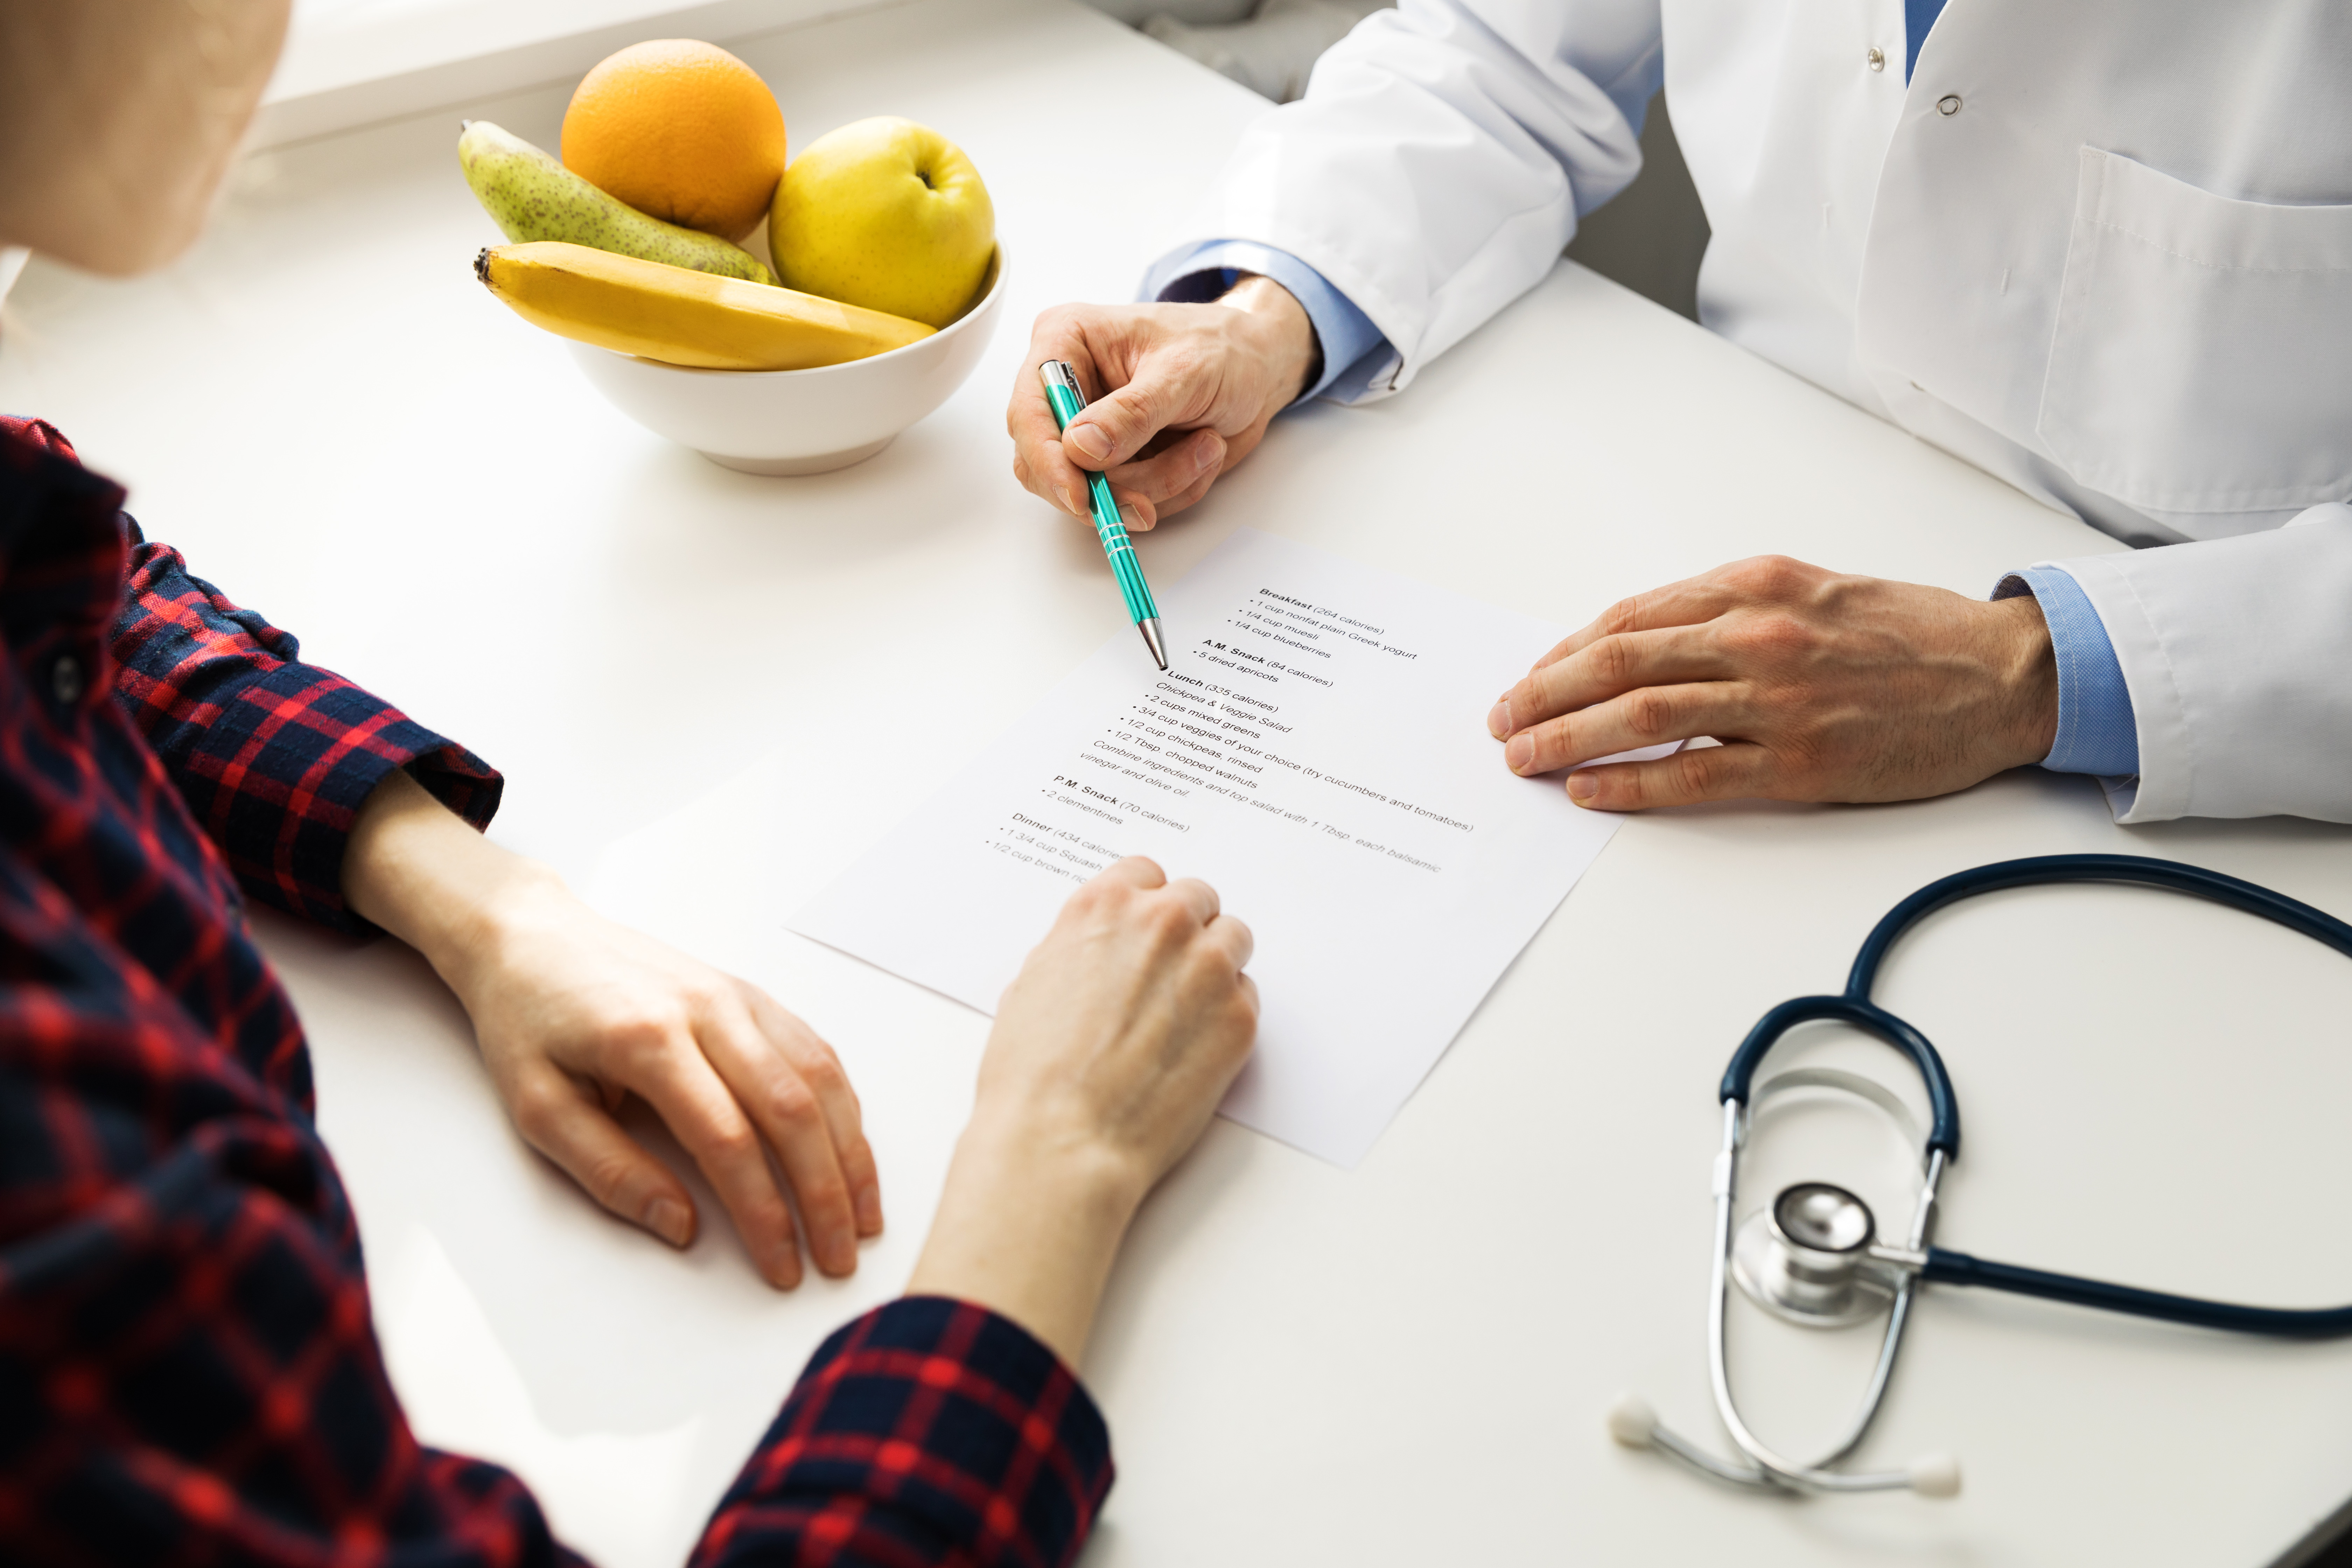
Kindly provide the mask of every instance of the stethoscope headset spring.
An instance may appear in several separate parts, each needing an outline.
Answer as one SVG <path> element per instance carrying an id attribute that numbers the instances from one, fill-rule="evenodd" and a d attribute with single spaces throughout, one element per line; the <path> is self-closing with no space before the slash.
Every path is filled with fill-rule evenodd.
<path id="1" fill-rule="evenodd" d="M 1728 1461 L 1665 1428 L 1645 1403 L 1628 1394 L 1609 1411 L 1609 1432 L 1622 1445 L 1659 1449 L 1707 1477 L 1743 1487 L 1794 1493 L 1911 1489 L 1927 1497 L 1953 1497 L 1959 1489 L 1959 1466 L 1949 1455 L 1923 1456 L 1900 1471 L 1849 1472 L 1832 1468 L 1864 1440 L 1884 1400 L 1916 1289 L 1925 1282 L 1984 1288 L 2195 1327 L 2277 1337 L 2324 1338 L 2352 1333 L 2352 1305 L 2306 1310 L 2256 1307 L 2179 1296 L 1986 1260 L 1928 1244 L 1939 1182 L 1960 1148 L 1958 1101 L 1943 1060 L 1921 1031 L 1870 999 L 1881 963 L 1896 941 L 1924 916 L 1966 898 L 2006 889 L 2071 881 L 2147 886 L 2199 897 L 2272 921 L 2352 957 L 2352 924 L 2256 884 L 2187 864 L 2135 856 L 2077 854 L 2010 859 L 1961 871 L 1922 888 L 1884 915 L 1860 948 L 1842 994 L 1793 997 L 1765 1013 L 1737 1049 L 1719 1084 L 1724 1134 L 1714 1164 L 1715 1242 L 1709 1309 L 1710 1373 L 1717 1411 L 1741 1458 Z M 1924 1173 L 1905 1246 L 1881 1244 L 1871 1211 L 1855 1194 L 1824 1182 L 1792 1184 L 1742 1225 L 1734 1226 L 1738 1170 L 1753 1102 L 1780 1084 L 1840 1076 L 1797 1068 L 1753 1089 L 1758 1068 L 1788 1030 L 1811 1021 L 1843 1021 L 1904 1054 L 1925 1080 L 1930 1120 L 1921 1152 Z M 1833 1326 L 1888 1314 L 1877 1357 L 1857 1413 L 1822 1458 L 1802 1464 L 1776 1454 L 1744 1422 L 1731 1391 L 1726 1350 L 1726 1312 L 1733 1283 L 1775 1315 L 1810 1326 Z M 1848 1086 L 1899 1111 L 1891 1093 L 1855 1077 Z"/>

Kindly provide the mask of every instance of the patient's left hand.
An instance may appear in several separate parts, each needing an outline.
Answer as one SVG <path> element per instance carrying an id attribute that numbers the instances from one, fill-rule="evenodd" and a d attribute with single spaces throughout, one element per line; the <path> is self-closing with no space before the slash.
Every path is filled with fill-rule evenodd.
<path id="1" fill-rule="evenodd" d="M 698 1218 L 679 1179 L 624 1130 L 614 1115 L 630 1093 L 647 1102 L 692 1156 L 722 1201 L 761 1276 L 781 1289 L 797 1286 L 803 1274 L 792 1211 L 770 1163 L 771 1150 L 804 1221 L 817 1268 L 837 1278 L 856 1271 L 858 1237 L 879 1234 L 883 1219 L 875 1160 L 861 1128 L 859 1103 L 834 1051 L 764 991 L 595 913 L 551 876 L 503 893 L 478 952 L 444 972 L 473 1020 L 484 1062 L 520 1132 L 611 1211 L 680 1247 L 693 1239 Z"/>
<path id="2" fill-rule="evenodd" d="M 345 852 L 341 882 L 352 908 L 420 950 L 466 1005 L 493 1082 L 522 1135 L 614 1214 L 682 1247 L 695 1236 L 698 1216 L 684 1184 L 624 1129 L 614 1115 L 631 1093 L 649 1103 L 699 1166 L 729 1211 L 761 1274 L 778 1288 L 795 1287 L 803 1274 L 786 1187 L 797 1203 L 818 1268 L 837 1278 L 856 1270 L 858 1238 L 878 1234 L 884 1224 L 874 1156 L 862 1131 L 859 1103 L 832 1048 L 761 990 L 599 915 L 576 898 L 552 871 L 487 840 L 397 770 L 380 784 L 358 814 Z"/>
<path id="3" fill-rule="evenodd" d="M 1527 776 L 1570 767 L 1568 795 L 1587 808 L 1629 810 L 1737 797 L 1849 802 L 1906 800 L 1947 793 L 2048 755 L 2056 730 L 2056 673 L 2048 628 L 2032 595 L 1986 603 L 1926 585 L 1839 574 L 1780 556 L 1739 562 L 1622 602 L 1550 651 L 1498 700 L 1487 721 L 1511 770 Z M 1653 761 L 1581 767 L 1592 758 L 1697 736 L 1723 742 Z"/>

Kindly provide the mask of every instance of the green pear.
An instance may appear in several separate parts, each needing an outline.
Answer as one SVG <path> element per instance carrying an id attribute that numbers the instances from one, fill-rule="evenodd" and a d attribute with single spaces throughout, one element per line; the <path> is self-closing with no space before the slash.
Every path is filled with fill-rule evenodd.
<path id="1" fill-rule="evenodd" d="M 774 286 L 777 279 L 757 258 L 719 237 L 657 220 L 615 199 L 565 167 L 553 156 L 491 122 L 466 121 L 457 149 L 464 174 L 481 205 L 512 242 L 563 241 L 642 259 Z"/>

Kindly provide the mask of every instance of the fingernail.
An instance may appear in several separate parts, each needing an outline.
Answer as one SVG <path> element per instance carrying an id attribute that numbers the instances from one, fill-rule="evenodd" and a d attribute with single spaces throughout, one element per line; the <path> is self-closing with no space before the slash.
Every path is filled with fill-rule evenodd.
<path id="1" fill-rule="evenodd" d="M 1204 431 L 1204 438 L 1196 442 L 1195 451 L 1196 469 L 1205 471 L 1221 462 L 1226 449 L 1226 443 L 1216 431 Z"/>
<path id="2" fill-rule="evenodd" d="M 692 1226 L 691 1211 L 673 1199 L 656 1198 L 646 1207 L 642 1217 L 645 1226 L 676 1247 L 684 1247 L 691 1238 Z"/>
<path id="3" fill-rule="evenodd" d="M 1509 704 L 1507 700 L 1497 702 L 1489 712 L 1488 722 L 1490 732 L 1494 738 L 1500 740 L 1509 737 L 1513 729 Z"/>
<path id="4" fill-rule="evenodd" d="M 1111 442 L 1106 434 L 1096 426 L 1087 422 L 1071 425 L 1064 433 L 1064 441 L 1091 460 L 1101 462 L 1110 455 Z"/>
<path id="5" fill-rule="evenodd" d="M 1122 523 L 1129 531 L 1147 531 L 1150 525 L 1143 521 L 1139 510 L 1130 503 L 1121 503 L 1118 510 Z"/>
<path id="6" fill-rule="evenodd" d="M 1579 771 L 1570 774 L 1566 783 L 1567 792 L 1573 800 L 1581 803 L 1591 801 L 1597 795 L 1598 782 L 1589 771 Z"/>
<path id="7" fill-rule="evenodd" d="M 866 1185 L 856 1195 L 855 1205 L 857 1226 L 862 1235 L 871 1236 L 879 1234 L 884 1226 L 883 1211 L 877 1185 Z"/>
<path id="8" fill-rule="evenodd" d="M 1534 746 L 1531 737 L 1526 734 L 1513 736 L 1507 746 L 1505 754 L 1507 764 L 1514 773 L 1522 773 L 1532 764 L 1534 758 Z"/>

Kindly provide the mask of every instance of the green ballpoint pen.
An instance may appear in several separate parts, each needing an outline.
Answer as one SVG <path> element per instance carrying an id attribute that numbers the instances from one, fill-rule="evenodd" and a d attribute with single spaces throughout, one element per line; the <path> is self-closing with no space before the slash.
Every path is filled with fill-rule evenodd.
<path id="1" fill-rule="evenodd" d="M 1089 471 L 1087 477 L 1098 537 L 1131 617 L 1161 671 L 1169 669 L 1159 613 L 1104 474 Z M 1068 363 L 1049 360 L 1040 364 L 1040 374 L 1058 429 L 1066 429 L 1087 402 Z"/>

